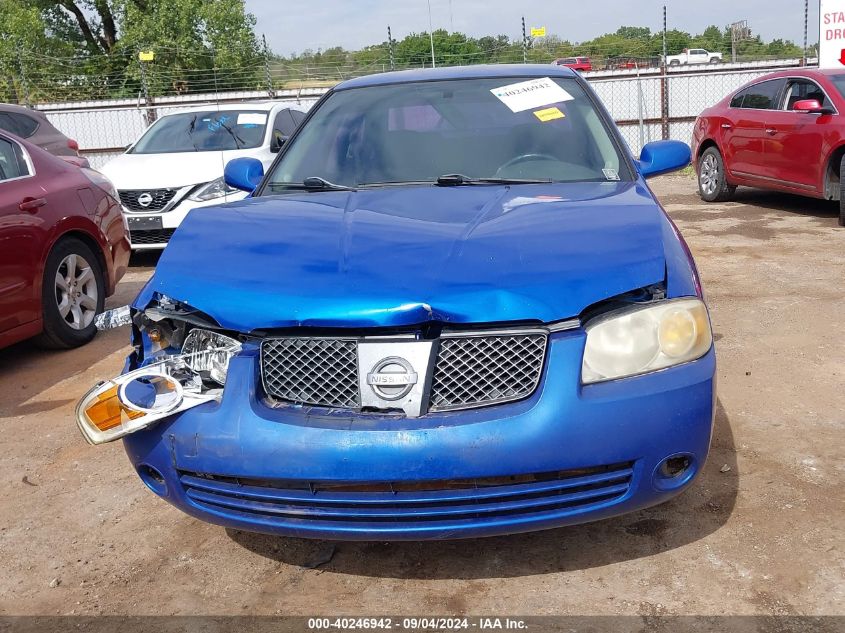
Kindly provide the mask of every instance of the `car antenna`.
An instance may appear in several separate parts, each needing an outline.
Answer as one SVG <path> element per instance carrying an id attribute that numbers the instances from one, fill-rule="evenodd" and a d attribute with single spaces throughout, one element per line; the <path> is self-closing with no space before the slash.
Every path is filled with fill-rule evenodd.
<path id="1" fill-rule="evenodd" d="M 216 64 L 216 52 L 213 44 L 211 44 L 212 67 L 214 87 L 214 96 L 217 115 L 218 122 L 220 118 L 220 102 L 218 84 L 218 80 Z M 223 151 L 220 152 L 221 168 L 221 172 L 225 173 L 225 160 Z M 236 145 L 237 147 L 237 140 Z"/>

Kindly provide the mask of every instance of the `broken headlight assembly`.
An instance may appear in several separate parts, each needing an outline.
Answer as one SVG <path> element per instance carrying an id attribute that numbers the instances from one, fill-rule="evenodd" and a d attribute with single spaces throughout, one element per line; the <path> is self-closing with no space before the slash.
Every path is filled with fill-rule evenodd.
<path id="1" fill-rule="evenodd" d="M 696 298 L 679 299 L 658 301 L 624 308 L 596 317 L 586 325 L 587 338 L 582 365 L 582 384 L 589 384 L 648 373 L 702 358 L 712 347 L 712 336 L 708 312 L 704 303 Z"/>
<path id="2" fill-rule="evenodd" d="M 211 401 L 219 401 L 226 380 L 229 361 L 242 350 L 240 342 L 220 333 L 195 327 L 186 335 L 180 354 L 160 357 L 153 362 L 116 378 L 98 384 L 81 399 L 76 408 L 77 423 L 84 437 L 91 444 L 110 442 L 142 429 L 147 428 L 165 418 Z"/>

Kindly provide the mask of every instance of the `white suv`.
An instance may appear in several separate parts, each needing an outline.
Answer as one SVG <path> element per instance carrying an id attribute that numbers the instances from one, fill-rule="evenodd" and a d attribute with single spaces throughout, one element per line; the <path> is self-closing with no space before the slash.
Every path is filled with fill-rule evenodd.
<path id="1" fill-rule="evenodd" d="M 246 193 L 228 187 L 223 180 L 224 165 L 231 159 L 250 156 L 261 161 L 267 169 L 282 145 L 305 117 L 305 109 L 289 103 L 275 102 L 253 102 L 195 108 L 161 116 L 125 153 L 106 164 L 101 170 L 115 185 L 124 209 L 133 250 L 163 249 L 178 226 L 190 210 L 245 198 Z"/>

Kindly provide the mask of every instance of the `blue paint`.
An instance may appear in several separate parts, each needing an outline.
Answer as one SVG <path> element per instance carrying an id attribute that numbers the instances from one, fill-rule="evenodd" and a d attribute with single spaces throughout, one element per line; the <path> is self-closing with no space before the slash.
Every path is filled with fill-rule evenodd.
<path id="1" fill-rule="evenodd" d="M 208 130 L 212 132 L 217 132 L 229 121 L 231 117 L 227 115 L 222 115 L 215 119 L 209 122 L 207 126 Z"/>
<path id="2" fill-rule="evenodd" d="M 579 380 L 586 335 L 584 327 L 551 335 L 539 388 L 527 399 L 497 406 L 411 418 L 293 406 L 270 407 L 261 393 L 258 344 L 246 342 L 242 353 L 231 362 L 221 403 L 207 403 L 124 439 L 127 453 L 135 467 L 150 466 L 162 474 L 166 483 L 154 491 L 190 515 L 227 527 L 300 537 L 370 540 L 439 539 L 515 533 L 591 521 L 659 504 L 689 487 L 708 456 L 714 409 L 715 350 L 696 361 L 638 377 L 585 386 Z M 431 322 L 450 325 L 550 323 L 579 316 L 604 299 L 654 284 L 665 284 L 668 297 L 701 296 L 700 282 L 689 250 L 645 183 L 644 177 L 681 163 L 683 152 L 678 145 L 651 145 L 638 162 L 625 157 L 638 172 L 634 182 L 458 187 L 410 186 L 342 192 L 300 192 L 254 198 L 189 214 L 161 257 L 155 273 L 134 302 L 142 310 L 160 292 L 210 315 L 225 329 L 245 333 L 273 328 L 329 327 L 367 334 L 369 328 L 413 328 Z M 575 76 L 570 69 L 549 66 L 495 67 L 404 72 L 354 79 L 339 85 L 339 90 L 410 81 L 483 76 L 517 80 L 546 76 Z M 252 192 L 264 172 L 257 160 L 237 159 L 226 165 L 226 182 Z M 694 467 L 677 480 L 667 480 L 658 470 L 664 458 L 687 455 Z M 517 477 L 481 488 L 457 488 L 438 481 Z M 379 485 L 379 491 L 330 489 L 341 483 Z"/>
<path id="3" fill-rule="evenodd" d="M 663 140 L 646 144 L 642 150 L 639 162 L 640 172 L 646 178 L 652 177 L 681 169 L 690 164 L 691 158 L 691 150 L 687 144 L 679 141 L 669 140 Z"/>
<path id="4" fill-rule="evenodd" d="M 171 240 L 138 304 L 145 305 L 156 290 L 212 315 L 226 328 L 247 332 L 256 329 L 304 325 L 342 327 L 402 326 L 429 320 L 463 323 L 522 321 L 549 322 L 574 317 L 594 302 L 664 280 L 666 267 L 662 227 L 667 220 L 642 181 L 500 187 L 439 188 L 431 186 L 301 194 L 257 198 L 190 213 Z M 195 272 L 200 261 L 225 261 L 210 279 Z M 562 201 L 512 206 L 513 201 L 542 195 L 560 196 Z M 237 159 L 226 166 L 231 179 L 248 159 Z M 431 313 L 415 306 L 429 304 Z"/>
<path id="5" fill-rule="evenodd" d="M 241 157 L 229 161 L 224 168 L 224 180 L 230 186 L 251 193 L 255 190 L 263 177 L 264 173 L 262 162 L 256 159 L 248 157 Z"/>

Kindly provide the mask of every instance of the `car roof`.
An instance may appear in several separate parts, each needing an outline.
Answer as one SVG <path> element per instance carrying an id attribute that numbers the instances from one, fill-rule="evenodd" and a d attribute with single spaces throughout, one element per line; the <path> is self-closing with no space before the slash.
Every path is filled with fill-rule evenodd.
<path id="1" fill-rule="evenodd" d="M 795 68 L 782 70 L 752 79 L 748 83 L 756 83 L 762 80 L 773 79 L 792 76 L 805 76 L 810 77 L 822 75 L 826 77 L 841 76 L 845 75 L 845 69 L 823 69 L 802 67 L 804 68 Z"/>
<path id="2" fill-rule="evenodd" d="M 14 104 L 0 103 L 0 111 L 4 112 L 24 114 L 32 117 L 42 119 L 45 115 L 41 112 L 32 108 Z"/>
<path id="3" fill-rule="evenodd" d="M 335 87 L 335 91 L 364 87 L 433 81 L 490 78 L 515 79 L 526 79 L 549 77 L 577 77 L 576 73 L 569 68 L 544 64 L 527 65 L 517 64 L 509 65 L 482 65 L 447 67 L 428 69 L 420 69 L 383 73 L 365 76 L 344 81 Z"/>
<path id="4" fill-rule="evenodd" d="M 254 102 L 234 102 L 216 104 L 212 103 L 201 106 L 186 108 L 181 108 L 174 112 L 161 113 L 161 117 L 179 114 L 198 112 L 243 110 L 262 111 L 270 111 L 279 106 L 289 109 L 300 110 L 302 108 L 296 104 L 282 101 L 256 101 Z"/>

